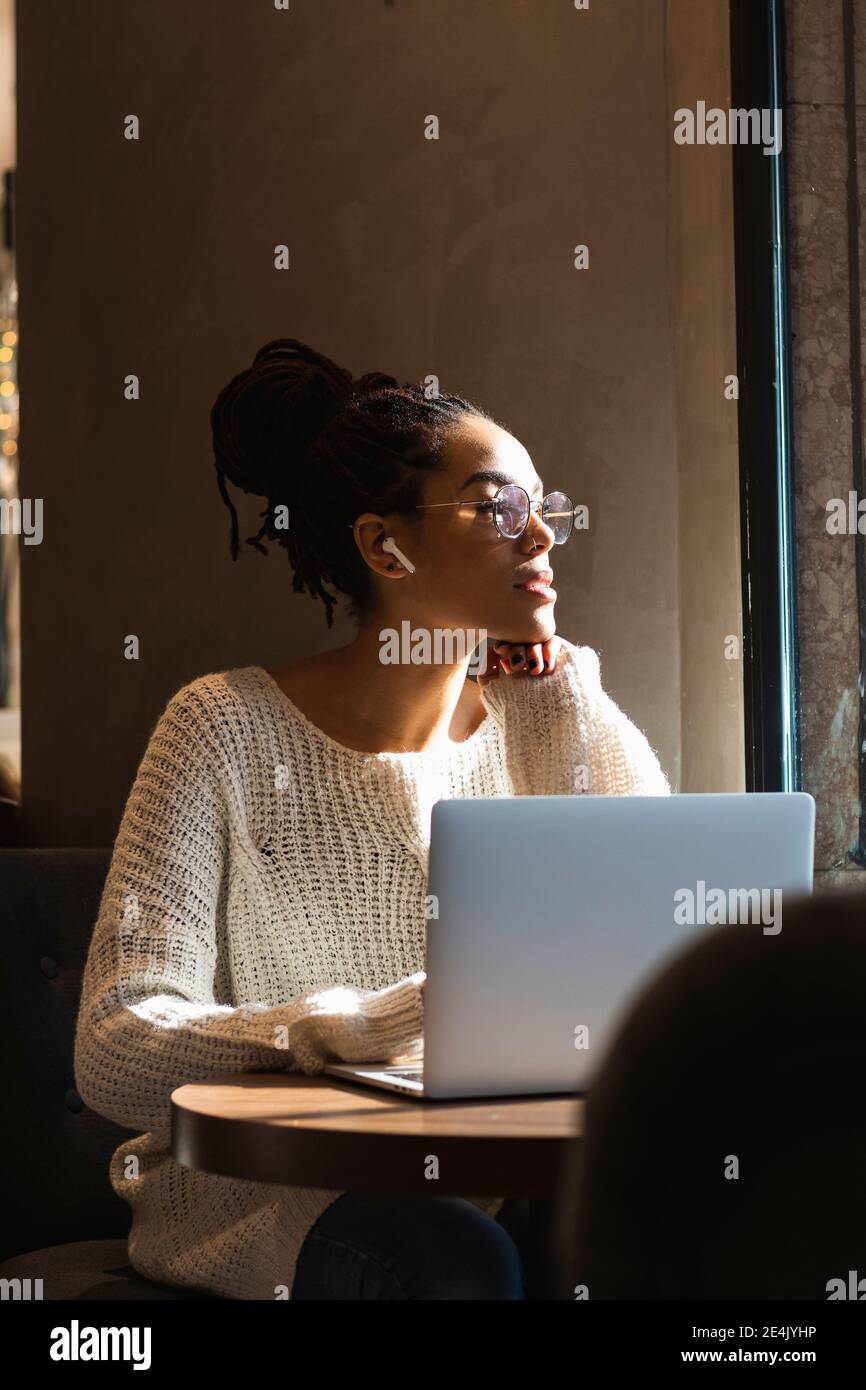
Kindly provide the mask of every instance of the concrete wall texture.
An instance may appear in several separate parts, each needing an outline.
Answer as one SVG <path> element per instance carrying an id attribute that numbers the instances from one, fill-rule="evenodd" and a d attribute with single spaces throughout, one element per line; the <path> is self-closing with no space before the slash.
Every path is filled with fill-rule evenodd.
<path id="1" fill-rule="evenodd" d="M 866 149 L 866 2 L 854 0 L 849 28 L 842 0 L 789 0 L 786 7 L 788 236 L 790 260 L 798 609 L 799 618 L 802 785 L 817 800 L 815 886 L 847 886 L 862 877 L 863 867 L 856 856 L 861 816 L 860 769 L 866 749 L 859 747 L 864 683 L 857 593 L 864 580 L 854 535 L 829 533 L 827 503 L 857 487 L 857 457 L 861 450 L 862 369 L 858 369 L 854 345 L 863 335 L 859 285 L 851 261 L 864 277 L 864 243 L 857 224 L 866 200 L 866 182 L 855 166 Z M 851 78 L 846 90 L 846 54 Z"/>

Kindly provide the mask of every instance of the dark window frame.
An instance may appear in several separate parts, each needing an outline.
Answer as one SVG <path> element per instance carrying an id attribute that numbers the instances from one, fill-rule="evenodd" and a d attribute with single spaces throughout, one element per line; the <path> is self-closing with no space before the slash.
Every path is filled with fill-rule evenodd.
<path id="1" fill-rule="evenodd" d="M 762 144 L 732 144 L 735 249 L 742 582 L 745 764 L 747 791 L 791 791 L 801 789 L 798 648 L 792 433 L 787 214 L 785 100 L 785 21 L 783 0 L 730 0 L 731 108 L 782 110 L 782 148 L 777 156 L 765 156 Z"/>

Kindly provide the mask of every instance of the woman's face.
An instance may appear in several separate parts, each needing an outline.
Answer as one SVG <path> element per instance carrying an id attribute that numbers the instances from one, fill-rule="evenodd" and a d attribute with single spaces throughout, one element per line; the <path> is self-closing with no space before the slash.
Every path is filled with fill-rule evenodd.
<path id="1" fill-rule="evenodd" d="M 412 627 L 485 629 L 492 640 L 539 643 L 554 635 L 555 592 L 534 593 L 518 586 L 532 580 L 552 585 L 551 550 L 554 540 L 552 531 L 533 510 L 523 535 L 515 539 L 502 538 L 494 523 L 491 510 L 445 506 L 417 512 L 418 524 L 407 528 L 403 518 L 394 518 L 393 536 L 416 568 L 397 584 L 385 586 L 405 616 L 411 616 Z M 444 455 L 445 470 L 429 475 L 423 500 L 425 504 L 491 501 L 500 487 L 509 482 L 521 485 L 533 501 L 542 499 L 545 491 L 524 445 L 497 424 L 466 415 L 450 435 Z M 550 482 L 547 492 L 562 484 L 559 479 Z"/>

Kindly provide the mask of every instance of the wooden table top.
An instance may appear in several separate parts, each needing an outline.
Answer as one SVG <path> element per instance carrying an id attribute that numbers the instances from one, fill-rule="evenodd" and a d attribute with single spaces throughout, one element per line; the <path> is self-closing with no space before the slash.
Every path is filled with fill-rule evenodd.
<path id="1" fill-rule="evenodd" d="M 583 1126 L 584 1099 L 575 1095 L 444 1101 L 420 1101 L 350 1083 L 338 1077 L 268 1072 L 224 1076 L 180 1087 L 172 1093 L 172 1154 L 180 1162 L 199 1170 L 249 1180 L 343 1190 L 476 1196 L 549 1198 L 556 1195 L 563 1163 L 573 1161 Z M 430 1180 L 431 1165 L 438 1167 L 438 1178 Z"/>

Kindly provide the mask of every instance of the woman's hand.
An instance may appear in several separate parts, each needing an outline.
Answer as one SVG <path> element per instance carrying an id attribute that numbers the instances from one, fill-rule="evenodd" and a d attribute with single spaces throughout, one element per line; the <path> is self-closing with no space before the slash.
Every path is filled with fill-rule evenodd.
<path id="1" fill-rule="evenodd" d="M 563 640 L 555 635 L 541 644 L 512 643 L 505 641 L 497 641 L 487 646 L 484 670 L 479 672 L 476 683 L 482 687 L 499 676 L 500 671 L 507 675 L 523 675 L 536 676 L 549 674 L 555 671 Z"/>

